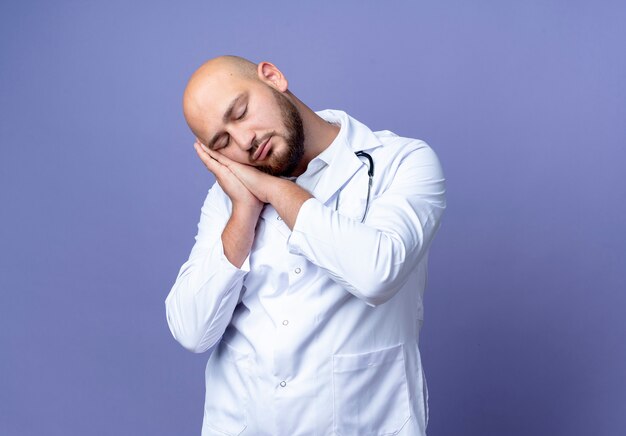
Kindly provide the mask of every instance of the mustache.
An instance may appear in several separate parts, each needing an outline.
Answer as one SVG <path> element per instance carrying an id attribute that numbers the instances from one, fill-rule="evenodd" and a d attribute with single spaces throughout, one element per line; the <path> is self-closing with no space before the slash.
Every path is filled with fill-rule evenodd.
<path id="1" fill-rule="evenodd" d="M 253 155 L 260 146 L 261 145 L 266 142 L 269 138 L 276 135 L 276 131 L 274 131 L 262 136 L 262 137 L 253 141 L 253 147 L 249 150 L 251 150 L 251 155 Z"/>

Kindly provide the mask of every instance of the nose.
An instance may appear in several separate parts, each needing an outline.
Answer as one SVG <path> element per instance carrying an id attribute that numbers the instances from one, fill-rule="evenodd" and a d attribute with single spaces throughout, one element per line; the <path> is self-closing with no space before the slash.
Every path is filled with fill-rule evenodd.
<path id="1" fill-rule="evenodd" d="M 243 150 L 246 151 L 250 150 L 253 146 L 255 138 L 255 134 L 253 131 L 241 129 L 233 129 L 230 133 L 231 139 L 234 140 L 238 147 Z"/>

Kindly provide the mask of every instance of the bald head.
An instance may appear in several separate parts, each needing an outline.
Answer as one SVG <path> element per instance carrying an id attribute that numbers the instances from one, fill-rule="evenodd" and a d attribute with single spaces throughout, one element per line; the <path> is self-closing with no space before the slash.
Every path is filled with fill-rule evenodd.
<path id="1" fill-rule="evenodd" d="M 198 109 L 211 101 L 211 92 L 223 85 L 228 81 L 241 80 L 258 80 L 257 73 L 257 65 L 246 59 L 238 56 L 225 55 L 214 58 L 206 62 L 195 71 L 189 80 L 183 96 L 183 110 L 188 123 L 190 117 L 193 118 L 197 116 Z"/>
<path id="2" fill-rule="evenodd" d="M 243 58 L 235 56 L 220 56 L 206 62 L 197 69 L 190 78 L 184 93 L 183 102 L 184 115 L 188 125 L 198 140 L 207 147 L 237 162 L 254 166 L 265 172 L 282 175 L 301 174 L 310 160 L 328 146 L 337 135 L 339 128 L 325 121 L 293 95 L 289 90 L 287 78 L 274 64 L 264 61 L 255 64 Z M 306 148 L 305 137 L 311 143 Z"/>
<path id="3" fill-rule="evenodd" d="M 256 72 L 257 65 L 250 61 L 242 57 L 229 55 L 224 55 L 209 60 L 202 65 L 192 76 L 190 82 L 198 76 L 209 75 L 212 73 L 219 71 L 226 71 L 250 79 L 254 79 L 257 77 Z"/>

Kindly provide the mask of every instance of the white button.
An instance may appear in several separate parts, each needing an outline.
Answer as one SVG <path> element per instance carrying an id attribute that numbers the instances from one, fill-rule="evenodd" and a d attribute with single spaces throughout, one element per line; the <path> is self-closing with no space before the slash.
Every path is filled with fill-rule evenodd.
<path id="1" fill-rule="evenodd" d="M 301 267 L 300 269 L 299 267 L 295 269 L 295 273 L 298 274 L 301 272 Z"/>
<path id="2" fill-rule="evenodd" d="M 281 387 L 285 387 L 286 386 L 286 382 L 285 381 L 281 381 L 280 384 Z"/>
<path id="3" fill-rule="evenodd" d="M 279 216 L 278 216 L 275 218 L 279 221 L 282 221 L 282 218 Z"/>
<path id="4" fill-rule="evenodd" d="M 287 320 L 283 320 L 282 324 L 285 326 L 287 326 L 289 323 L 289 321 Z"/>

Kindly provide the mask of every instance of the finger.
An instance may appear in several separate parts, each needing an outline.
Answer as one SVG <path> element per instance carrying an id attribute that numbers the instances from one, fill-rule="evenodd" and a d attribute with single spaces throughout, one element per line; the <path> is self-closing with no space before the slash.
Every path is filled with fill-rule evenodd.
<path id="1" fill-rule="evenodd" d="M 230 167 L 231 165 L 235 163 L 235 162 L 230 159 L 222 154 L 213 150 L 211 150 L 207 148 L 205 148 L 206 152 L 210 157 L 226 167 Z"/>
<path id="2" fill-rule="evenodd" d="M 211 157 L 203 148 L 200 143 L 194 143 L 194 148 L 198 156 L 205 165 L 210 171 L 214 173 L 219 170 L 222 165 Z"/>
<path id="3" fill-rule="evenodd" d="M 236 175 L 231 171 L 232 170 L 210 155 L 217 157 L 221 157 L 221 154 L 209 149 L 201 143 L 197 142 L 193 144 L 198 155 L 209 171 L 214 175 L 216 179 L 221 185 L 224 183 L 232 183 L 236 179 Z"/>
<path id="4" fill-rule="evenodd" d="M 201 146 L 202 145 L 198 142 L 194 142 L 194 144 L 193 145 L 196 152 L 201 159 L 202 160 L 204 161 L 206 159 L 207 155 L 206 153 Z"/>
<path id="5" fill-rule="evenodd" d="M 230 165 L 234 162 L 229 159 L 220 153 L 212 150 L 203 144 L 199 142 L 198 144 L 200 149 L 204 155 L 213 160 L 218 162 L 222 165 L 226 167 L 230 167 Z"/>
<path id="6" fill-rule="evenodd" d="M 204 153 L 207 153 L 208 149 L 205 145 L 198 141 L 197 141 L 193 144 L 197 151 L 198 150 Z"/>

